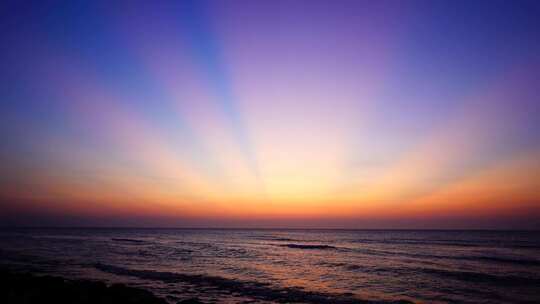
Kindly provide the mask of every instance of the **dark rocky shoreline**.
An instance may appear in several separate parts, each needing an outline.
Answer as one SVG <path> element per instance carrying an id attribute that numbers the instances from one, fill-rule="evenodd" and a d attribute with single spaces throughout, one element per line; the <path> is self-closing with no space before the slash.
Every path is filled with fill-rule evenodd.
<path id="1" fill-rule="evenodd" d="M 47 303 L 68 304 L 117 304 L 121 303 L 134 304 L 168 304 L 165 300 L 157 297 L 150 292 L 139 288 L 129 287 L 122 284 L 114 284 L 107 286 L 104 282 L 85 280 L 69 280 L 59 277 L 46 275 L 40 276 L 22 272 L 16 272 L 4 269 L 0 269 L 0 290 L 1 298 L 0 302 L 6 304 L 42 304 Z M 190 303 L 195 304 L 200 302 L 195 299 L 190 299 L 178 303 Z"/>
<path id="2" fill-rule="evenodd" d="M 108 285 L 101 281 L 89 280 L 72 280 L 56 276 L 36 274 L 26 271 L 16 271 L 0 267 L 0 303 L 7 304 L 42 304 L 46 303 L 69 304 L 170 304 L 170 302 L 156 296 L 152 292 L 139 288 L 131 287 L 119 283 Z M 241 291 L 253 299 L 241 303 L 273 302 L 284 303 L 351 304 L 409 304 L 413 302 L 401 300 L 387 302 L 383 301 L 372 301 L 356 299 L 348 296 L 343 297 L 314 293 L 308 293 L 292 288 L 286 289 L 280 292 L 261 286 L 248 286 L 241 282 L 231 281 L 220 278 L 200 276 L 141 271 L 131 271 L 128 275 L 135 276 L 151 275 L 155 279 L 167 282 L 205 280 L 198 285 L 215 285 L 231 292 Z M 177 301 L 176 304 L 204 304 L 197 297 Z M 123 269 L 108 267 L 117 272 Z M 217 303 L 215 299 L 209 303 Z"/>

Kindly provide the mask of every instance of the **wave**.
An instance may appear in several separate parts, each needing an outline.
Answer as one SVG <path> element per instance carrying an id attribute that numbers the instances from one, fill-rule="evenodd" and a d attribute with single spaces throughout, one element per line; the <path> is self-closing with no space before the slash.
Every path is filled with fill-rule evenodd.
<path id="1" fill-rule="evenodd" d="M 252 239 L 263 240 L 278 241 L 295 242 L 300 242 L 304 240 L 290 238 L 282 237 L 263 236 L 262 236 L 260 237 L 255 237 Z"/>
<path id="2" fill-rule="evenodd" d="M 338 249 L 338 248 L 334 246 L 317 244 L 318 245 L 312 244 L 284 244 L 282 245 L 278 245 L 281 247 L 286 247 L 296 249 L 316 249 L 325 250 L 334 249 L 332 250 Z"/>
<path id="3" fill-rule="evenodd" d="M 510 242 L 502 245 L 500 242 L 495 240 L 491 241 L 477 240 L 457 240 L 435 239 L 430 240 L 420 239 L 414 239 L 398 238 L 396 239 L 355 239 L 350 241 L 354 243 L 371 244 L 396 245 L 420 245 L 437 246 L 460 247 L 494 247 L 517 248 L 521 248 L 540 249 L 540 244 L 527 242 Z"/>
<path id="4" fill-rule="evenodd" d="M 527 266 L 540 266 L 540 260 L 518 259 L 495 257 L 482 256 L 478 257 L 470 257 L 471 260 L 481 260 L 493 262 L 504 263 L 515 264 Z"/>
<path id="5" fill-rule="evenodd" d="M 0 268 L 4 268 L 6 269 L 14 267 L 16 268 L 18 267 L 32 271 L 38 271 L 44 268 L 56 268 L 68 261 L 63 261 L 55 260 L 31 254 L 21 251 L 8 250 L 0 249 Z"/>
<path id="6" fill-rule="evenodd" d="M 483 283 L 500 285 L 505 286 L 540 286 L 540 278 L 533 278 L 523 277 L 511 275 L 495 275 L 477 272 L 461 271 L 453 271 L 440 269 L 430 268 L 419 268 L 417 270 L 423 273 L 434 275 L 445 278 L 453 279 L 461 281 L 479 283 Z"/>
<path id="7" fill-rule="evenodd" d="M 262 240 L 274 241 L 289 242 L 318 242 L 318 240 L 316 239 L 311 239 L 300 237 L 302 238 L 297 238 L 281 236 L 263 235 L 261 236 L 256 236 L 250 237 L 251 239 Z"/>
<path id="8" fill-rule="evenodd" d="M 213 276 L 189 274 L 153 271 L 147 270 L 136 270 L 110 265 L 98 263 L 93 266 L 97 269 L 109 273 L 119 275 L 136 277 L 142 279 L 160 281 L 167 283 L 176 283 L 181 282 L 202 287 L 210 287 L 215 288 L 233 293 L 239 293 L 245 296 L 253 298 L 260 301 L 272 301 L 282 303 L 288 303 L 292 302 L 299 303 L 338 304 L 372 304 L 376 303 L 383 304 L 407 304 L 412 302 L 406 300 L 388 301 L 373 301 L 354 298 L 350 295 L 346 294 L 336 294 L 317 292 L 312 292 L 293 287 L 283 288 L 277 288 L 264 283 L 243 281 Z"/>
<path id="9" fill-rule="evenodd" d="M 136 243 L 143 243 L 146 241 L 141 240 L 125 238 L 112 238 L 113 241 L 121 242 Z"/>
<path id="10" fill-rule="evenodd" d="M 364 265 L 341 263 L 326 263 L 318 265 L 333 267 L 341 267 L 349 271 L 360 271 L 364 273 L 376 273 L 387 276 L 407 276 L 412 275 L 416 276 L 420 273 L 425 275 L 434 276 L 466 282 L 485 283 L 492 285 L 513 286 L 540 286 L 540 277 L 533 277 L 510 275 L 498 275 L 469 271 L 450 270 L 435 268 L 420 268 L 398 267 L 381 267 Z"/>
<path id="11" fill-rule="evenodd" d="M 485 256 L 458 256 L 440 255 L 424 254 L 420 253 L 398 252 L 391 251 L 385 250 L 381 250 L 361 248 L 355 248 L 351 250 L 353 250 L 356 252 L 368 255 L 381 256 L 390 256 L 405 257 L 421 259 L 448 260 L 456 260 L 479 261 L 501 263 L 518 265 L 529 266 L 540 266 L 540 260 L 512 258 L 501 257 Z"/>
<path id="12" fill-rule="evenodd" d="M 354 243 L 376 244 L 391 245 L 423 245 L 438 246 L 442 246 L 473 247 L 482 247 L 488 244 L 484 244 L 466 241 L 457 241 L 435 240 L 426 240 L 404 239 L 385 239 L 381 240 L 369 239 L 358 239 L 351 241 Z"/>

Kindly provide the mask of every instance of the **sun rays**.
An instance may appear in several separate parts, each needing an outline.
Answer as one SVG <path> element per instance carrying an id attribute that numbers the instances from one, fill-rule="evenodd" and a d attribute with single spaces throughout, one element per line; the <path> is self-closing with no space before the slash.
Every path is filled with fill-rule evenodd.
<path id="1" fill-rule="evenodd" d="M 196 1 L 173 5 L 114 6 L 106 12 L 95 6 L 70 8 L 81 13 L 81 19 L 49 19 L 37 12 L 36 24 L 20 30 L 38 39 L 31 41 L 16 35 L 12 46 L 27 60 L 10 64 L 8 71 L 20 85 L 12 88 L 14 96 L 30 96 L 27 100 L 15 100 L 8 110 L 13 122 L 4 129 L 21 135 L 3 139 L 11 149 L 2 155 L 2 201 L 25 200 L 36 202 L 29 209 L 44 207 L 84 214 L 128 214 L 164 216 L 249 218 L 358 217 L 412 216 L 416 214 L 497 214 L 522 210 L 539 211 L 538 172 L 538 58 L 530 57 L 531 51 L 519 48 L 535 33 L 525 32 L 518 19 L 509 24 L 524 33 L 501 53 L 478 46 L 472 36 L 455 36 L 455 30 L 428 13 L 416 12 L 414 8 L 347 3 L 348 9 L 321 2 L 308 7 L 268 3 L 206 3 Z M 446 62 L 438 62 L 436 48 L 457 48 L 459 42 L 473 54 L 487 51 L 486 56 L 503 59 L 487 67 L 461 58 L 458 54 L 447 54 Z M 439 33 L 417 29 L 420 19 L 452 37 L 438 41 Z M 476 29 L 483 40 L 497 31 L 488 27 Z M 433 50 L 413 42 L 433 38 Z M 84 24 L 85 20 L 102 20 L 100 24 Z M 425 64 L 412 65 L 423 57 Z"/>

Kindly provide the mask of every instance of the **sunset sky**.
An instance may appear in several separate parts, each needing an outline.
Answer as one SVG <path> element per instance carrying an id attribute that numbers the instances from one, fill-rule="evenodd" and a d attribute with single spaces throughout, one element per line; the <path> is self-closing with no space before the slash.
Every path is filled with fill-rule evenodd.
<path id="1" fill-rule="evenodd" d="M 264 227 L 361 228 L 540 228 L 540 1 L 233 1 L 3 1 L 0 5 L 0 225 L 64 226 Z"/>

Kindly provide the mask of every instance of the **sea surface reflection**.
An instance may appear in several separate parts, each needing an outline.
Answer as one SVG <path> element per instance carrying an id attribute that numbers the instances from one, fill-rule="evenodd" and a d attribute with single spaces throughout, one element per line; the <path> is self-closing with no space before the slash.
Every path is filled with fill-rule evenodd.
<path id="1" fill-rule="evenodd" d="M 0 231 L 0 262 L 13 268 L 27 269 L 60 275 L 70 278 L 87 278 L 126 283 L 148 289 L 174 303 L 179 300 L 195 296 L 206 302 L 235 303 L 263 302 L 270 303 L 296 302 L 313 303 L 353 303 L 360 300 L 388 302 L 403 300 L 434 303 L 489 303 L 540 302 L 540 236 L 537 232 L 496 231 L 303 230 L 233 230 L 185 229 L 10 229 Z"/>

